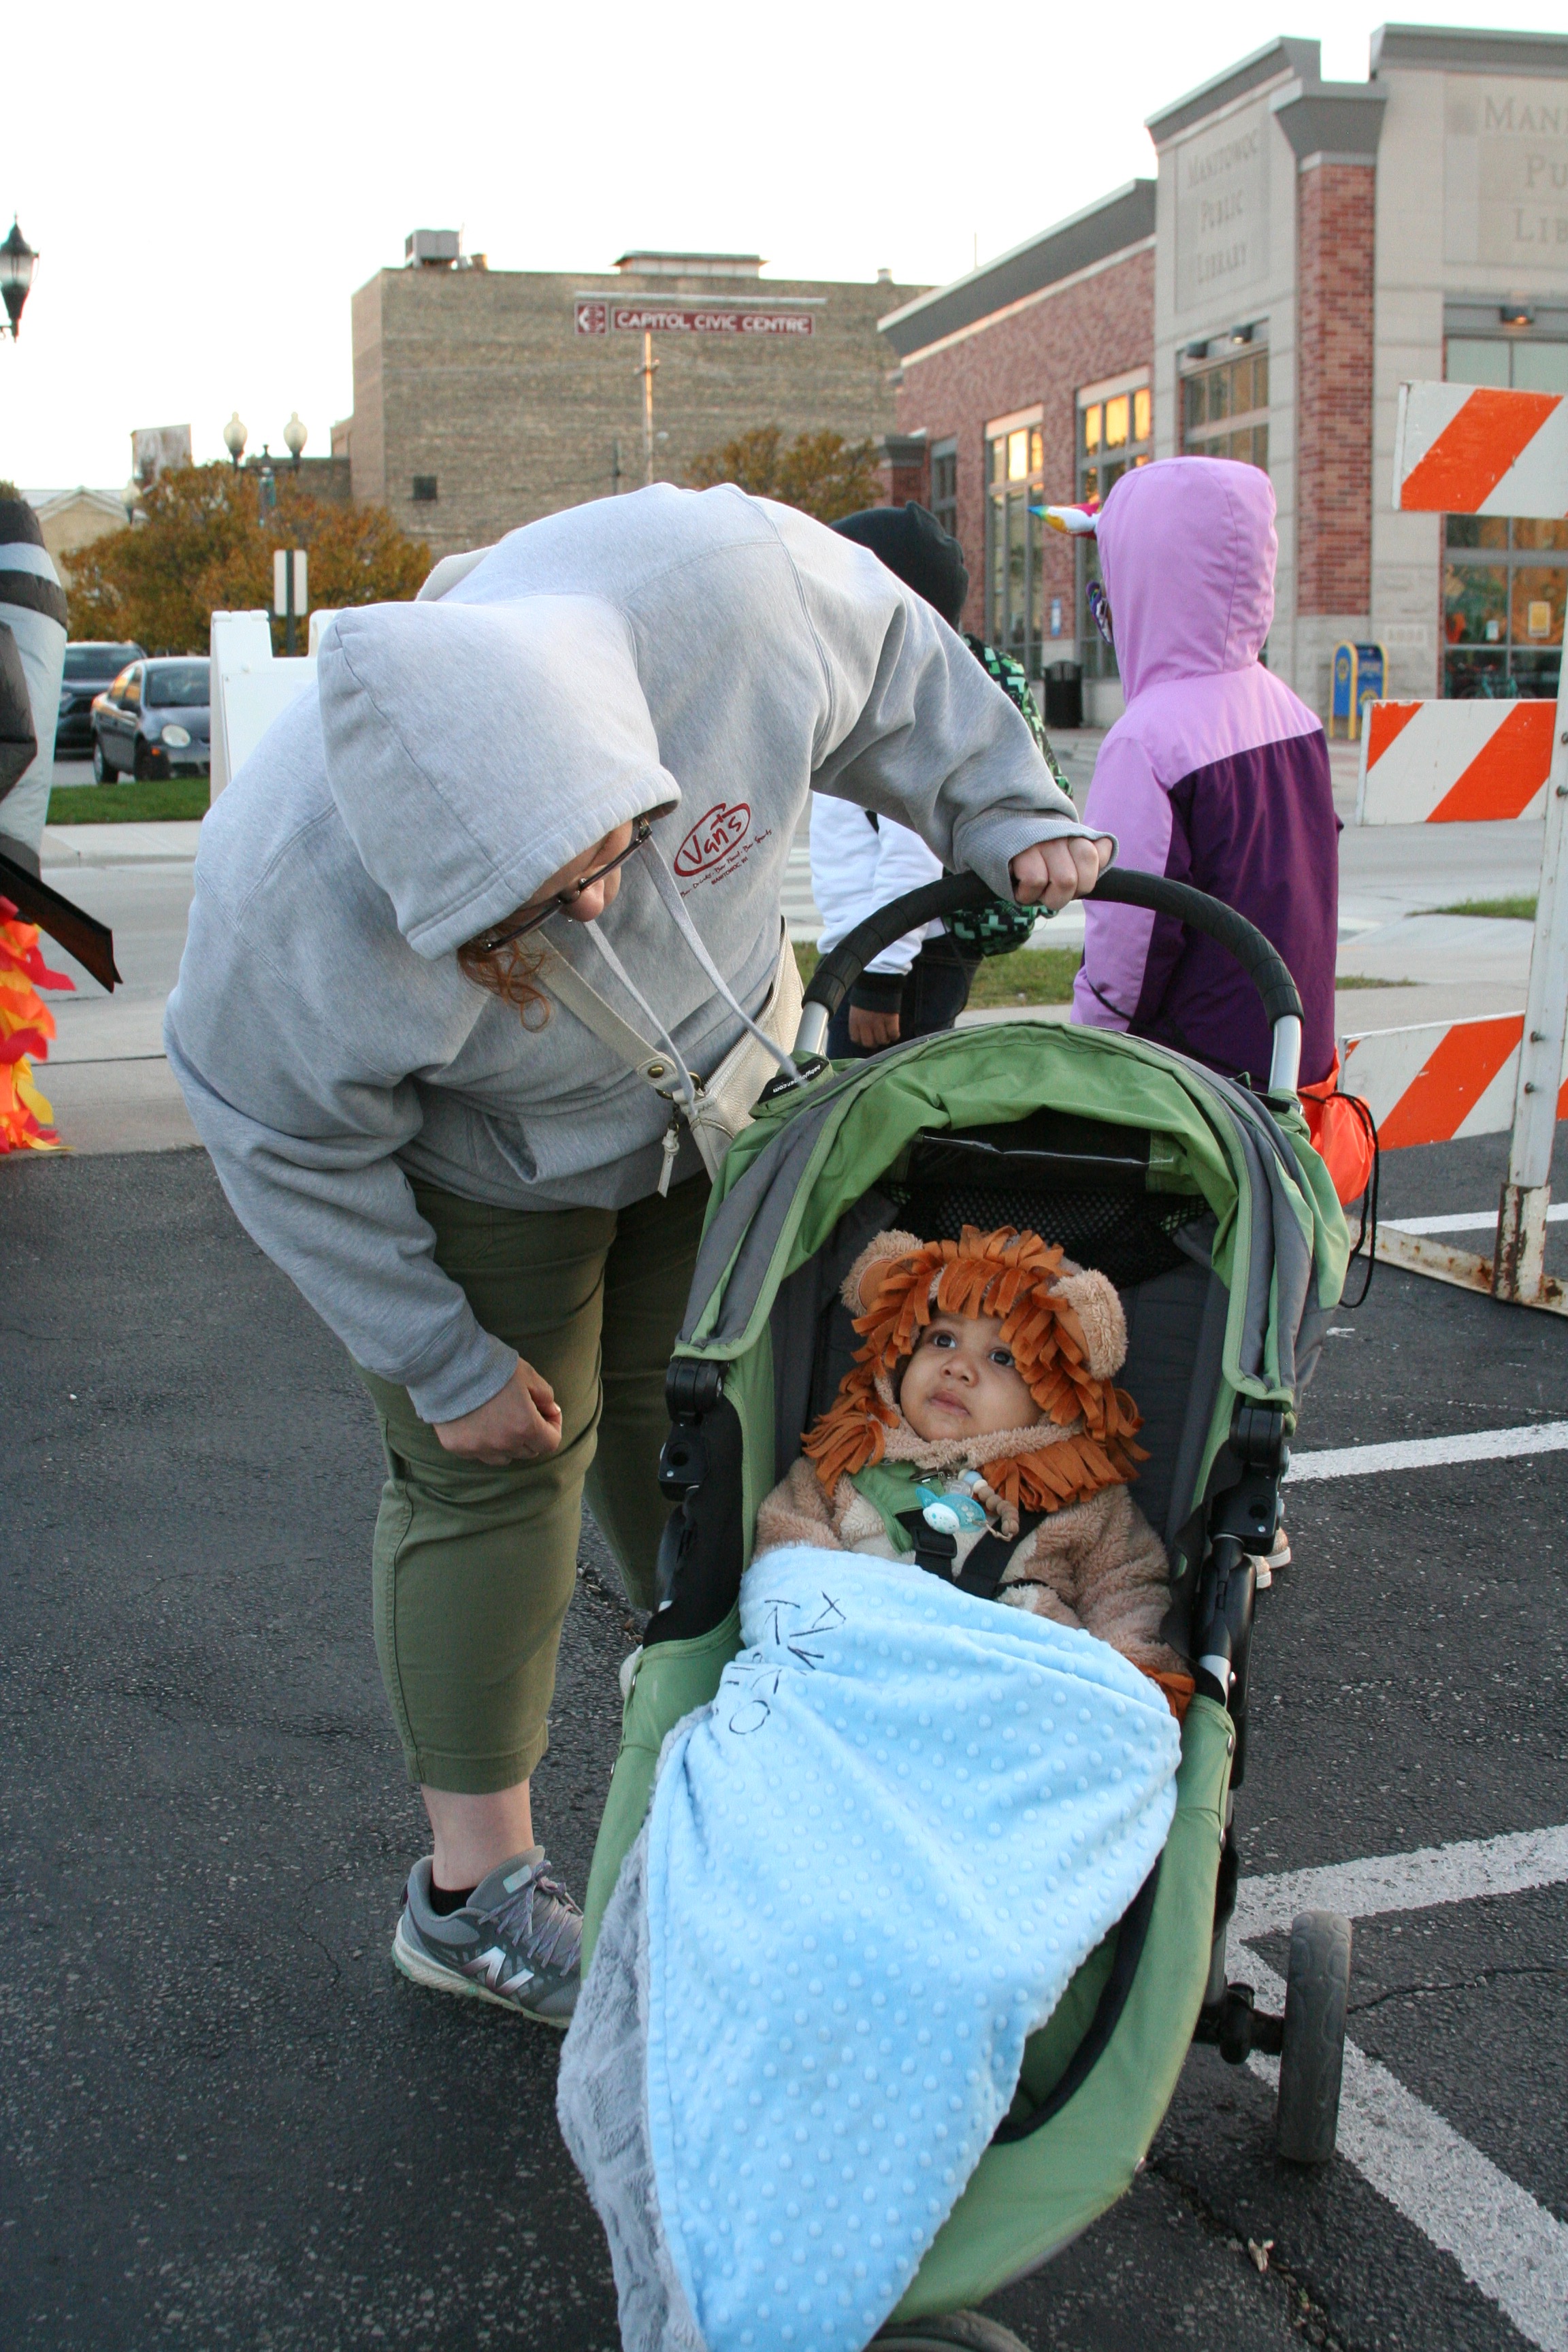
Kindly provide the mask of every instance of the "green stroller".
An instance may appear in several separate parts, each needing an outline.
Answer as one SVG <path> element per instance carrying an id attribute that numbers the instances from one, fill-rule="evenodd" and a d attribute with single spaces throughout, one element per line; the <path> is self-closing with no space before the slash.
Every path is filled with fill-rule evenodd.
<path id="1" fill-rule="evenodd" d="M 1197 1686 L 1184 1724 L 1175 1818 L 1161 1858 L 1122 1918 L 1081 1967 L 1047 2024 L 1029 2039 L 1012 2106 L 876 2342 L 889 2347 L 1016 2347 L 1016 2339 L 971 2307 L 1053 2256 L 1125 2192 L 1161 2121 L 1194 2038 L 1237 2063 L 1256 2050 L 1279 2055 L 1278 2147 L 1293 2160 L 1323 2163 L 1335 2145 L 1349 1968 L 1349 1923 L 1323 1913 L 1295 1923 L 1284 2018 L 1260 2014 L 1247 1985 L 1227 1983 L 1225 1951 L 1237 1875 L 1231 1809 L 1244 1773 L 1256 1559 L 1273 1541 L 1299 1397 L 1340 1294 L 1349 1247 L 1344 1220 L 1298 1108 L 1300 1000 L 1280 957 L 1236 912 L 1182 885 L 1113 868 L 1097 895 L 1176 916 L 1233 951 L 1258 988 L 1273 1029 L 1273 1061 L 1266 1088 L 1231 1082 L 1161 1046 L 1089 1028 L 1023 1021 L 937 1034 L 837 1071 L 819 1058 L 827 1022 L 864 964 L 893 938 L 933 917 L 1011 937 L 983 884 L 948 877 L 880 911 L 823 961 L 808 987 L 795 1055 L 803 1083 L 777 1080 L 727 1156 L 714 1195 L 667 1391 L 672 1422 L 659 1477 L 672 1509 L 659 1559 L 659 1605 L 626 1674 L 623 1738 L 587 1891 L 584 1959 L 643 1820 L 666 1734 L 710 1698 L 740 1645 L 738 1597 L 760 1503 L 799 1453 L 801 1433 L 834 1396 L 856 1343 L 838 1286 L 870 1235 L 891 1226 L 956 1239 L 963 1224 L 1026 1226 L 1109 1275 L 1123 1300 L 1131 1345 L 1122 1376 L 1144 1415 L 1139 1501 L 1172 1561 L 1166 1640 L 1193 1661 Z"/>

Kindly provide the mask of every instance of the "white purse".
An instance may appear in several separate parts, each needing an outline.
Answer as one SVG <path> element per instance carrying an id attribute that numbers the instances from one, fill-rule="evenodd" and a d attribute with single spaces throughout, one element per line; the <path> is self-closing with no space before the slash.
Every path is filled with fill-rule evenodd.
<path id="1" fill-rule="evenodd" d="M 677 1073 L 667 1046 L 654 1045 L 626 1021 L 553 947 L 547 946 L 536 976 L 543 985 L 620 1060 L 670 1105 L 670 1120 L 663 1139 L 664 1161 L 658 1191 L 667 1194 L 680 1143 L 683 1118 L 710 1177 L 716 1177 L 731 1143 L 751 1123 L 752 1108 L 779 1068 L 778 1055 L 754 1035 L 745 1032 L 710 1076 Z M 754 1018 L 756 1027 L 787 1055 L 798 1027 L 804 992 L 787 927 L 781 922 L 780 950 L 772 989 Z"/>

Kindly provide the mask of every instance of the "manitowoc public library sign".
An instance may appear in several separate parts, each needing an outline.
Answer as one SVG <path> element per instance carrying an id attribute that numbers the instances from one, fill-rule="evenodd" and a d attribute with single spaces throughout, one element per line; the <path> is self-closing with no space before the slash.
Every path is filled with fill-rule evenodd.
<path id="1" fill-rule="evenodd" d="M 601 298 L 582 298 L 574 305 L 574 324 L 577 334 L 601 335 L 610 331 L 660 332 L 731 335 L 811 336 L 816 323 L 810 313 L 800 309 L 763 309 L 752 306 L 693 307 L 621 303 Z"/>

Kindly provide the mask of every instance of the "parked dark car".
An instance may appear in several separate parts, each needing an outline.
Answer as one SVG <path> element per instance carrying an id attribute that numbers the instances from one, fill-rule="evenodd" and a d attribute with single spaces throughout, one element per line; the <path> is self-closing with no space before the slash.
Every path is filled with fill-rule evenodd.
<path id="1" fill-rule="evenodd" d="M 67 644 L 55 743 L 57 755 L 86 755 L 93 750 L 91 707 L 96 697 L 110 687 L 129 664 L 142 656 L 142 649 L 136 644 L 84 642 Z"/>
<path id="2" fill-rule="evenodd" d="M 124 669 L 92 704 L 94 778 L 107 784 L 127 772 L 141 780 L 177 773 L 206 773 L 210 766 L 209 660 L 204 657 L 139 659 Z"/>

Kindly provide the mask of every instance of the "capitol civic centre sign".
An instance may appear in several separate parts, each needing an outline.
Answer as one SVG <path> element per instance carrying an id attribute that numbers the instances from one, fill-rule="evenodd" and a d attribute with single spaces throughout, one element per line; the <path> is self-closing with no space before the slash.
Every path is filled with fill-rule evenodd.
<path id="1" fill-rule="evenodd" d="M 816 322 L 807 311 L 752 306 L 714 306 L 624 302 L 606 298 L 579 298 L 574 304 L 574 331 L 580 335 L 599 335 L 621 331 L 751 336 L 811 336 Z"/>

